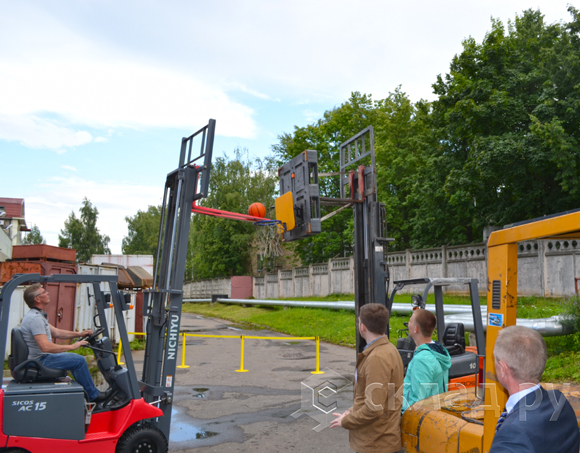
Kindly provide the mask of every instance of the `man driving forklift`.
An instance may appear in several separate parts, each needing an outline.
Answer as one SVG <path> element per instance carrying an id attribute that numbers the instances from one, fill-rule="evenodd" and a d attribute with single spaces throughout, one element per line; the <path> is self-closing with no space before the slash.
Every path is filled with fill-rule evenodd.
<path id="1" fill-rule="evenodd" d="M 78 383 L 82 385 L 91 402 L 100 402 L 106 399 L 108 393 L 98 391 L 93 382 L 85 358 L 77 354 L 67 354 L 66 352 L 88 345 L 87 341 L 81 340 L 69 345 L 60 345 L 52 342 L 52 338 L 65 339 L 82 338 L 93 334 L 93 330 L 85 330 L 81 332 L 68 331 L 54 327 L 48 323 L 47 314 L 44 309 L 50 302 L 50 297 L 48 292 L 39 282 L 27 287 L 24 293 L 24 300 L 30 309 L 22 320 L 20 330 L 29 350 L 28 359 L 36 359 L 48 368 L 60 369 L 70 371 Z"/>

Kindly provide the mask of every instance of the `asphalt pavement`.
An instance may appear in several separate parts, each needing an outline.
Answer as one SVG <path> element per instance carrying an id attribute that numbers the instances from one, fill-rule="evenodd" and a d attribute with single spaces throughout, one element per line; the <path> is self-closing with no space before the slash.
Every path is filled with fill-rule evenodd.
<path id="1" fill-rule="evenodd" d="M 320 342 L 320 368 L 325 374 L 311 374 L 316 368 L 316 342 L 311 340 L 302 341 L 284 340 L 287 335 L 267 330 L 244 330 L 231 322 L 184 313 L 182 317 L 181 331 L 193 334 L 236 336 L 231 338 L 186 337 L 185 369 L 177 369 L 174 403 L 169 446 L 172 452 L 306 452 L 349 452 L 348 431 L 341 428 L 330 429 L 328 425 L 334 417 L 332 413 L 347 410 L 352 403 L 352 382 L 354 378 L 355 350 Z M 248 372 L 236 372 L 240 367 L 241 335 L 275 337 L 281 340 L 244 339 L 244 368 Z M 133 354 L 138 371 L 142 365 L 143 351 L 137 351 Z"/>

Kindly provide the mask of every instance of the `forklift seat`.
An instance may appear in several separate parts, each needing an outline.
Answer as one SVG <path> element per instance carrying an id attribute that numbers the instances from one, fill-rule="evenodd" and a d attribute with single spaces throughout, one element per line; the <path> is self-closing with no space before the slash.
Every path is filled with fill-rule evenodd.
<path id="1" fill-rule="evenodd" d="M 466 344 L 465 340 L 464 327 L 463 323 L 448 323 L 445 327 L 442 344 L 448 351 L 451 356 L 462 354 L 465 352 Z"/>
<path id="2" fill-rule="evenodd" d="M 16 382 L 20 383 L 43 382 L 54 381 L 67 376 L 67 371 L 58 369 L 49 368 L 45 366 L 40 362 L 34 359 L 28 359 L 28 355 L 29 351 L 26 343 L 19 328 L 13 328 L 11 335 L 11 353 L 8 360 L 11 373 Z"/>

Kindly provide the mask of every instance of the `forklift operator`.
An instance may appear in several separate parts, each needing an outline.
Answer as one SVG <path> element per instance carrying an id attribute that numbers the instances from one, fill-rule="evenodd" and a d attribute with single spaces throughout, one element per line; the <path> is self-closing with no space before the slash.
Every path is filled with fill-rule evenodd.
<path id="1" fill-rule="evenodd" d="M 24 291 L 24 300 L 30 309 L 23 318 L 20 329 L 24 340 L 28 346 L 29 352 L 28 359 L 35 359 L 39 361 L 45 366 L 51 368 L 71 371 L 76 381 L 81 384 L 87 394 L 90 401 L 100 402 L 106 399 L 107 394 L 96 389 L 90 374 L 85 358 L 77 354 L 67 354 L 64 352 L 75 350 L 82 346 L 89 345 L 87 341 L 82 340 L 69 345 L 60 345 L 52 342 L 52 338 L 63 339 L 70 339 L 92 335 L 92 330 L 85 330 L 81 332 L 76 332 L 59 329 L 49 324 L 47 318 L 47 314 L 44 310 L 50 302 L 49 292 L 36 282 Z"/>

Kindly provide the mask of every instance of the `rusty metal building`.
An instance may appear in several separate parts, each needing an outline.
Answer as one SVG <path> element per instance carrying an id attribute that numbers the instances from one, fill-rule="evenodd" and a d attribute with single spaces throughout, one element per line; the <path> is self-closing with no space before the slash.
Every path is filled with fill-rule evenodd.
<path id="1" fill-rule="evenodd" d="M 40 245 L 25 245 L 13 246 L 12 259 L 4 262 L 0 262 L 0 285 L 6 283 L 14 274 L 29 273 L 38 273 L 42 275 L 61 274 L 77 274 L 76 255 L 77 250 L 57 247 L 42 244 Z M 48 283 L 46 287 L 52 302 L 47 308 L 48 319 L 51 324 L 58 328 L 69 330 L 74 330 L 76 285 L 68 283 Z"/>

